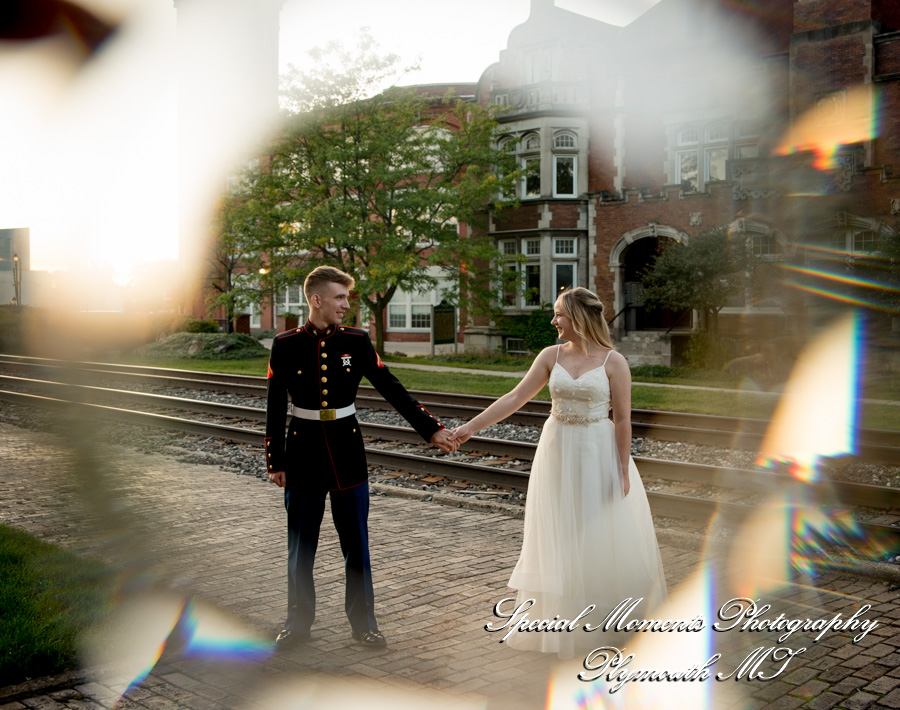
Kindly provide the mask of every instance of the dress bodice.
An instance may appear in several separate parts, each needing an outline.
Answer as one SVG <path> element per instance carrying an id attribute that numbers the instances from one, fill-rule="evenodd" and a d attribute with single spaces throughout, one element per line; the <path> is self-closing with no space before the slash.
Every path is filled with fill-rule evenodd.
<path id="1" fill-rule="evenodd" d="M 605 364 L 585 372 L 575 379 L 557 362 L 551 370 L 549 385 L 552 401 L 551 415 L 561 422 L 571 424 L 587 424 L 608 419 L 610 406 L 610 391 L 609 382 L 605 369 Z"/>

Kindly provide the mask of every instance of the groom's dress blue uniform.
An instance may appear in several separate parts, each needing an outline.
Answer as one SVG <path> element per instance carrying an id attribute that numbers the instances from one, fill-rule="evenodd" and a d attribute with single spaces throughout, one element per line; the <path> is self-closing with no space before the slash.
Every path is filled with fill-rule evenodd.
<path id="1" fill-rule="evenodd" d="M 305 633 L 315 618 L 315 593 L 312 573 L 326 493 L 330 492 L 332 515 L 345 561 L 346 579 L 345 611 L 355 633 L 377 628 L 368 545 L 367 521 L 369 501 L 364 444 L 358 420 L 345 409 L 353 405 L 363 375 L 427 442 L 443 425 L 412 397 L 382 362 L 365 330 L 340 325 L 319 329 L 310 324 L 277 335 L 273 343 L 268 372 L 266 455 L 268 471 L 286 471 L 285 505 L 288 519 L 288 616 L 285 628 Z M 285 437 L 285 415 L 290 394 L 293 414 Z"/>

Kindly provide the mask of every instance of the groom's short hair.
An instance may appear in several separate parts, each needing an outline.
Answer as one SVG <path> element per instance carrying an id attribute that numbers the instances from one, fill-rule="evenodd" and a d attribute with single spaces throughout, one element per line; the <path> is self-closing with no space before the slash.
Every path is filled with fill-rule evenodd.
<path id="1" fill-rule="evenodd" d="M 318 266 L 309 273 L 304 282 L 304 293 L 308 302 L 311 295 L 315 293 L 320 293 L 324 285 L 328 283 L 337 283 L 352 289 L 355 284 L 355 280 L 348 274 L 334 267 L 328 266 Z"/>

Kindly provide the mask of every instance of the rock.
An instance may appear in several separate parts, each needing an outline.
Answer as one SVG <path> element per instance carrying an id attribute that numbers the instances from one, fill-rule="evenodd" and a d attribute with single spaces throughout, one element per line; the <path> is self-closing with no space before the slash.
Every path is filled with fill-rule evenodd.
<path id="1" fill-rule="evenodd" d="M 196 340 L 189 343 L 188 350 L 188 355 L 195 355 L 203 351 L 205 347 L 205 342 L 198 340 Z"/>

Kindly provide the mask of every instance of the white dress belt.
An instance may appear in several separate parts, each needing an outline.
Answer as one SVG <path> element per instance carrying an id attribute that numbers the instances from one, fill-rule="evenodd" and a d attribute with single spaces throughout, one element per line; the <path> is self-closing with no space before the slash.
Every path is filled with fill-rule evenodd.
<path id="1" fill-rule="evenodd" d="M 352 404 L 345 407 L 334 409 L 325 409 L 313 410 L 300 408 L 292 405 L 291 410 L 292 416 L 309 420 L 322 421 L 331 421 L 353 415 L 355 412 L 355 405 Z"/>

